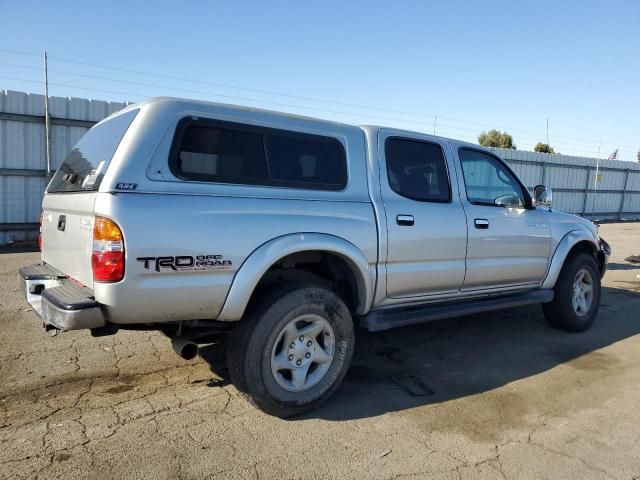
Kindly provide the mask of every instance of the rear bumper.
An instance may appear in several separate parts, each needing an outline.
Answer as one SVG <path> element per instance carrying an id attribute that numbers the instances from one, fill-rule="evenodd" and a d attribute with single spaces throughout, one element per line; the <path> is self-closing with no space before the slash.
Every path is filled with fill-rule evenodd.
<path id="1" fill-rule="evenodd" d="M 23 292 L 27 301 L 42 320 L 45 329 L 55 329 L 63 331 L 98 328 L 106 324 L 101 306 L 93 297 L 93 291 L 78 284 L 59 271 L 47 264 L 37 264 L 21 268 L 18 273 L 22 281 Z"/>

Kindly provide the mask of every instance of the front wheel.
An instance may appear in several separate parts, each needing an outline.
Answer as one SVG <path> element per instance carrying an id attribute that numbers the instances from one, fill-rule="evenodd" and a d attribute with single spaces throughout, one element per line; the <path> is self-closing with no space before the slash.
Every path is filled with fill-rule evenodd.
<path id="1" fill-rule="evenodd" d="M 568 259 L 562 270 L 554 288 L 555 295 L 553 301 L 542 306 L 545 316 L 551 325 L 557 328 L 573 332 L 584 332 L 593 324 L 599 308 L 601 291 L 600 275 L 595 259 L 587 253 L 578 253 Z"/>
<path id="2" fill-rule="evenodd" d="M 238 389 L 257 407 L 269 414 L 280 417 L 289 417 L 315 408 L 327 400 L 339 386 L 350 364 L 354 343 L 353 325 L 350 313 L 342 300 L 330 290 L 314 284 L 302 285 L 288 284 L 273 289 L 253 305 L 248 315 L 233 331 L 228 347 L 228 362 L 231 379 Z"/>

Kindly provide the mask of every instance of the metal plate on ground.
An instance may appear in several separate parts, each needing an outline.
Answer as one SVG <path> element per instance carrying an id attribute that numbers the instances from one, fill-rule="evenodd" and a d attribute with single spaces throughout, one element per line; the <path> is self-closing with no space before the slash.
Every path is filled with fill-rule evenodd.
<path id="1" fill-rule="evenodd" d="M 435 394 L 433 390 L 416 377 L 412 375 L 403 375 L 401 376 L 392 376 L 391 379 L 401 388 L 412 396 L 416 397 L 427 396 Z"/>

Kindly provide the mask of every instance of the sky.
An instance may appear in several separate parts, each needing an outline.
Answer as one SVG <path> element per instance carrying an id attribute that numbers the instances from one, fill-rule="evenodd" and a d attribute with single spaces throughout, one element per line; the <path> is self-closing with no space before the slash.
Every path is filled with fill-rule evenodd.
<path id="1" fill-rule="evenodd" d="M 480 131 L 494 128 L 509 131 L 519 149 L 531 151 L 537 142 L 546 142 L 548 120 L 549 143 L 559 152 L 571 155 L 607 157 L 618 147 L 620 160 L 636 161 L 640 145 L 640 1 L 433 1 L 332 1 L 310 2 L 278 1 L 111 1 L 107 2 L 0 0 L 0 89 L 43 93 L 42 52 L 48 51 L 50 95 L 137 102 L 151 96 L 167 95 L 254 106 L 356 124 L 375 124 L 433 133 L 444 136 L 475 142 Z"/>

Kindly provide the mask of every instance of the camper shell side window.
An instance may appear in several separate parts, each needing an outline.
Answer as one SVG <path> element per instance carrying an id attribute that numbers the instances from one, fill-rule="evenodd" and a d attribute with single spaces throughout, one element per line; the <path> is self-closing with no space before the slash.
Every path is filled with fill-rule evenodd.
<path id="1" fill-rule="evenodd" d="M 177 178 L 193 181 L 320 190 L 340 191 L 346 187 L 348 178 L 347 171 L 346 154 L 343 144 L 335 138 L 319 135 L 302 133 L 217 120 L 186 117 L 178 123 L 169 156 L 170 169 Z"/>

